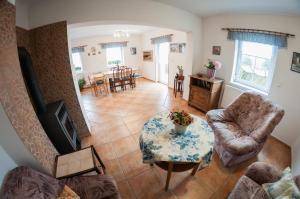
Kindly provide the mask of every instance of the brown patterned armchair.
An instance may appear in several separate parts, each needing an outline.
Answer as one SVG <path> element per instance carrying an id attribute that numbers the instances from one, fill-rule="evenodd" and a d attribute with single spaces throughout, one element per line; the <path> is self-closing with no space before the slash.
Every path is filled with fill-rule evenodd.
<path id="1" fill-rule="evenodd" d="M 229 199 L 242 199 L 240 198 L 247 199 L 267 199 L 269 198 L 267 194 L 264 190 L 261 185 L 265 183 L 272 183 L 277 181 L 281 178 L 282 172 L 277 169 L 274 167 L 266 163 L 262 162 L 255 162 L 249 166 L 245 174 L 239 179 L 234 188 L 231 192 L 228 198 Z M 300 176 L 295 176 L 297 177 L 294 177 L 295 182 L 298 188 L 300 188 Z"/>
<path id="2" fill-rule="evenodd" d="M 239 96 L 236 100 L 225 109 L 218 109 L 209 111 L 206 116 L 209 124 L 213 129 L 215 136 L 215 142 L 214 147 L 220 158 L 225 166 L 232 166 L 251 158 L 257 155 L 262 148 L 269 135 L 270 135 L 275 127 L 280 121 L 284 114 L 284 110 L 259 94 L 252 92 L 245 92 Z"/>

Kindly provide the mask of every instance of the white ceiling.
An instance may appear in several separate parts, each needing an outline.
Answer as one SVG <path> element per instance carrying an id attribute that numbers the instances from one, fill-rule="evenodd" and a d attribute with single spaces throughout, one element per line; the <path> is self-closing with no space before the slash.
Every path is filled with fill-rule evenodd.
<path id="1" fill-rule="evenodd" d="M 154 1 L 161 2 L 176 7 L 183 9 L 198 15 L 199 16 L 210 16 L 224 14 L 238 14 L 242 13 L 253 14 L 272 14 L 277 15 L 275 14 L 286 15 L 300 15 L 300 0 L 152 0 Z"/>
<path id="2" fill-rule="evenodd" d="M 123 31 L 127 32 L 132 35 L 136 34 L 140 34 L 158 29 L 159 28 L 149 26 L 131 25 L 127 25 L 121 24 L 123 25 L 98 25 L 90 26 L 74 27 L 70 28 L 69 35 L 71 39 L 75 39 L 79 38 L 97 36 L 112 36 L 115 31 Z"/>

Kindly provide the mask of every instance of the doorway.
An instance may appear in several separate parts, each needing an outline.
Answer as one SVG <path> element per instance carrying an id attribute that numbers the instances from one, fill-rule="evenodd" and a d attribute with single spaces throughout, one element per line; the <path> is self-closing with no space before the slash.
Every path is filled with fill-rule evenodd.
<path id="1" fill-rule="evenodd" d="M 157 69 L 156 76 L 157 81 L 163 84 L 168 85 L 168 81 L 169 65 L 169 43 L 167 42 L 162 43 L 156 44 L 156 65 Z"/>

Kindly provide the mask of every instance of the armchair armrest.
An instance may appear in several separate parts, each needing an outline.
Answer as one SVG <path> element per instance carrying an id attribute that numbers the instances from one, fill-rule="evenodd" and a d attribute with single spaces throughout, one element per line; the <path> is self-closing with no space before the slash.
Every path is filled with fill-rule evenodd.
<path id="1" fill-rule="evenodd" d="M 225 142 L 227 150 L 236 155 L 242 155 L 253 152 L 254 151 L 259 147 L 259 144 L 252 138 L 248 136 L 243 136 L 241 137 L 235 138 L 227 141 Z"/>
<path id="2" fill-rule="evenodd" d="M 265 183 L 271 183 L 276 181 L 280 179 L 282 172 L 280 171 L 276 168 L 275 167 L 263 162 L 256 162 L 252 164 L 248 167 L 248 168 L 245 175 L 252 179 L 253 180 L 260 185 L 264 184 Z"/>
<path id="3" fill-rule="evenodd" d="M 227 116 L 229 115 L 225 113 L 225 109 L 213 109 L 215 110 L 211 110 L 207 112 L 206 117 L 208 122 L 218 122 L 231 121 L 231 119 Z"/>

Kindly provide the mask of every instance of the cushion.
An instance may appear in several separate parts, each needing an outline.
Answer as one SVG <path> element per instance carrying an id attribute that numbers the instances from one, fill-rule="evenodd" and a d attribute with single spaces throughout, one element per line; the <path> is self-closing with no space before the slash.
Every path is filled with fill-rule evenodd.
<path id="1" fill-rule="evenodd" d="M 290 168 L 289 167 L 284 170 L 281 178 L 279 181 L 272 183 L 267 183 L 262 185 L 265 191 L 266 191 L 270 198 L 275 199 L 284 199 L 282 198 L 291 199 L 296 199 L 300 198 L 300 193 L 298 188 L 296 185 L 292 176 Z"/>
<path id="2" fill-rule="evenodd" d="M 65 185 L 63 190 L 57 199 L 80 199 L 80 198 L 71 188 L 66 185 Z"/>

